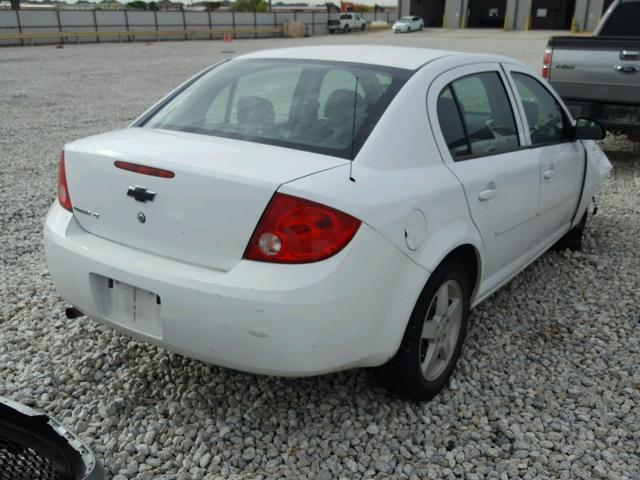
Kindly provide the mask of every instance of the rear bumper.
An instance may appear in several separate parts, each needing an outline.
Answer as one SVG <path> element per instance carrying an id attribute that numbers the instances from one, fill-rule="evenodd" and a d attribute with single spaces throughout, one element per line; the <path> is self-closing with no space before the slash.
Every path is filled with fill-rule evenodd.
<path id="1" fill-rule="evenodd" d="M 412 308 L 428 274 L 380 235 L 364 224 L 347 247 L 329 260 L 305 265 L 278 265 L 242 260 L 228 272 L 216 271 L 157 256 L 98 237 L 83 230 L 72 215 L 55 202 L 47 216 L 44 235 L 46 257 L 51 276 L 60 294 L 92 318 L 137 338 L 194 358 L 218 365 L 255 373 L 291 376 L 313 375 L 350 368 L 380 365 L 389 359 L 397 350 Z M 90 281 L 95 274 L 155 293 L 161 297 L 160 318 L 160 336 L 133 330 L 115 318 L 109 318 L 101 304 L 100 282 Z"/>
<path id="2" fill-rule="evenodd" d="M 640 105 L 624 105 L 565 99 L 566 104 L 574 118 L 585 117 L 597 120 L 603 124 L 607 129 L 616 130 L 631 131 L 640 129 Z"/>

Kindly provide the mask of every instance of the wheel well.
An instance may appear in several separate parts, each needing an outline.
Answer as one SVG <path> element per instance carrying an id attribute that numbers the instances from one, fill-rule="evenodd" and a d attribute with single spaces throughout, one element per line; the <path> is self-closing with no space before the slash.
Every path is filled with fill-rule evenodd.
<path id="1" fill-rule="evenodd" d="M 470 299 L 472 303 L 479 283 L 480 273 L 480 257 L 475 247 L 469 244 L 465 244 L 456 248 L 445 257 L 442 262 L 454 259 L 460 261 L 468 273 L 471 286 L 471 297 Z"/>

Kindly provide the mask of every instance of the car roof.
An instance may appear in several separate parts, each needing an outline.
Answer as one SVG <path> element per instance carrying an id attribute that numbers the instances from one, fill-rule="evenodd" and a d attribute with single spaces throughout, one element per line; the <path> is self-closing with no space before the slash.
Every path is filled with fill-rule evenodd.
<path id="1" fill-rule="evenodd" d="M 320 60 L 327 61 L 360 63 L 415 70 L 433 60 L 447 56 L 458 54 L 459 52 L 432 49 L 375 45 L 329 45 L 264 50 L 236 57 L 242 59 L 250 59 L 255 58 L 266 59 L 271 58 Z"/>

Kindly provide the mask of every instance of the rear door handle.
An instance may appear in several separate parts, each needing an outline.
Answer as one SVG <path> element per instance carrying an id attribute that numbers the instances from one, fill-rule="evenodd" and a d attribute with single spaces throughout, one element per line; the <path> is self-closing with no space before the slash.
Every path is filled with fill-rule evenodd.
<path id="1" fill-rule="evenodd" d="M 635 60 L 640 59 L 640 51 L 622 50 L 620 54 L 620 59 L 625 60 Z"/>
<path id="2" fill-rule="evenodd" d="M 618 71 L 624 73 L 637 73 L 640 69 L 640 68 L 634 65 L 618 65 L 614 68 Z"/>
<path id="3" fill-rule="evenodd" d="M 554 167 L 552 166 L 544 172 L 544 178 L 546 179 L 550 179 L 554 177 L 555 177 L 556 173 L 557 173 Z"/>
<path id="4" fill-rule="evenodd" d="M 481 191 L 478 196 L 479 201 L 484 201 L 488 200 L 497 196 L 499 192 L 498 188 L 494 182 L 490 182 L 486 187 L 485 190 Z"/>

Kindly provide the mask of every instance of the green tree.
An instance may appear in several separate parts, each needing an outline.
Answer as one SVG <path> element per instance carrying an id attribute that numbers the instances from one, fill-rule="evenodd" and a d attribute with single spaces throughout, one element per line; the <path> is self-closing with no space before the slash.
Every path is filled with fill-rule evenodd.
<path id="1" fill-rule="evenodd" d="M 128 10 L 147 10 L 147 5 L 144 1 L 140 0 L 136 0 L 129 2 L 126 6 Z"/>
<path id="2" fill-rule="evenodd" d="M 266 12 L 268 9 L 268 4 L 263 0 L 236 0 L 231 9 L 236 12 Z"/>

